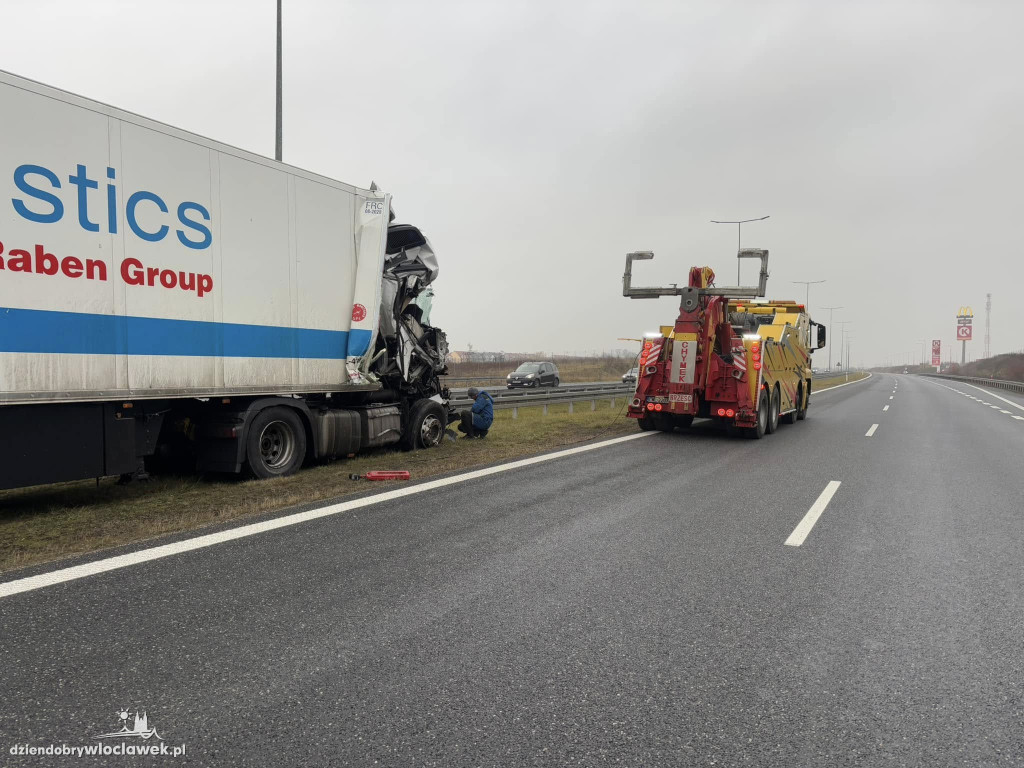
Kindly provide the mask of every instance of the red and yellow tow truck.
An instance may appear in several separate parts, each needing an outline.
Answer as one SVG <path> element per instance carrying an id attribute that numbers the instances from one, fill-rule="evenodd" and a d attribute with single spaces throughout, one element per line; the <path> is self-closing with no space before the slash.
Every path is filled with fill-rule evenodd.
<path id="1" fill-rule="evenodd" d="M 680 311 L 674 325 L 661 327 L 660 333 L 644 337 L 636 390 L 628 409 L 629 417 L 636 418 L 641 429 L 666 431 L 689 426 L 695 417 L 708 417 L 757 439 L 775 431 L 780 421 L 793 423 L 806 417 L 812 386 L 811 352 L 825 346 L 826 327 L 811 320 L 804 305 L 791 301 L 766 301 L 768 250 L 742 248 L 737 257 L 761 259 L 758 287 L 714 287 L 715 273 L 708 267 L 692 267 L 687 287 L 648 288 L 632 286 L 632 261 L 653 259 L 650 250 L 627 254 L 622 294 L 634 300 L 680 295 Z"/>

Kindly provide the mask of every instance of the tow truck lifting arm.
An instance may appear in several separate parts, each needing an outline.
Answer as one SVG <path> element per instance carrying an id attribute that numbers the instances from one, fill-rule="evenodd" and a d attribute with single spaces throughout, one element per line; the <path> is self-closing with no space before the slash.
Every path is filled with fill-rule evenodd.
<path id="1" fill-rule="evenodd" d="M 769 252 L 765 249 L 744 248 L 738 251 L 737 258 L 758 258 L 761 262 L 758 286 L 711 287 L 689 286 L 679 287 L 674 284 L 670 287 L 633 287 L 631 283 L 632 279 L 632 264 L 634 260 L 650 260 L 655 257 L 652 251 L 631 252 L 626 255 L 625 271 L 623 277 L 623 296 L 630 298 L 647 299 L 673 295 L 686 296 L 696 291 L 703 295 L 714 296 L 724 296 L 729 298 L 746 299 L 762 297 L 766 295 L 767 280 L 769 275 L 767 265 Z"/>

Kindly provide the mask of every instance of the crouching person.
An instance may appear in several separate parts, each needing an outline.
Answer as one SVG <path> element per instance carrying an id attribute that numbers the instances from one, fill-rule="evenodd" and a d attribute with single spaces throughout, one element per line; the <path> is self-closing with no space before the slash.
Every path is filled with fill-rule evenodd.
<path id="1" fill-rule="evenodd" d="M 468 396 L 473 399 L 472 408 L 461 411 L 461 419 L 458 429 L 465 434 L 465 438 L 486 437 L 489 429 L 493 422 L 493 399 L 487 392 L 481 391 L 474 387 L 470 387 L 467 392 Z"/>

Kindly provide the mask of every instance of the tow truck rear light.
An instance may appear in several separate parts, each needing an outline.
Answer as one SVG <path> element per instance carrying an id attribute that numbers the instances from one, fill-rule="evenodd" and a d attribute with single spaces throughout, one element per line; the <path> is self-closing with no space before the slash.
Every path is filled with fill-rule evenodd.
<path id="1" fill-rule="evenodd" d="M 731 418 L 735 417 L 735 411 L 732 409 L 727 409 L 725 413 L 726 417 Z"/>
<path id="2" fill-rule="evenodd" d="M 719 408 L 717 412 L 717 416 L 724 417 L 726 414 L 726 409 L 722 408 Z"/>
<path id="3" fill-rule="evenodd" d="M 647 410 L 652 412 L 655 408 L 655 404 L 653 403 L 648 403 L 647 406 Z"/>
<path id="4" fill-rule="evenodd" d="M 659 412 L 663 410 L 663 405 L 660 403 L 656 403 L 658 404 L 654 404 L 654 410 Z"/>

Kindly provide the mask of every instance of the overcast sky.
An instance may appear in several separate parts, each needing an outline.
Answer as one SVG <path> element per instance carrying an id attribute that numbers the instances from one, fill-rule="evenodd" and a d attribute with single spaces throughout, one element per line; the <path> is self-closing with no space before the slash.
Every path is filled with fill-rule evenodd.
<path id="1" fill-rule="evenodd" d="M 970 304 L 977 315 L 973 357 L 983 351 L 985 293 L 992 292 L 992 352 L 1024 349 L 1019 309 L 1024 278 L 1018 219 L 1024 198 L 1023 3 L 1015 2 L 615 2 L 418 2 L 285 0 L 285 161 L 363 187 L 375 181 L 393 194 L 400 220 L 418 224 L 431 239 L 441 264 L 433 321 L 447 330 L 454 349 L 567 352 L 611 349 L 676 317 L 676 300 L 630 301 L 620 295 L 625 252 L 648 248 L 657 256 L 633 270 L 637 284 L 684 283 L 690 265 L 711 265 L 723 285 L 735 283 L 736 227 L 711 224 L 709 219 L 772 217 L 744 227 L 743 245 L 771 249 L 769 297 L 804 299 L 796 280 L 827 280 L 811 288 L 812 315 L 827 321 L 823 306 L 840 305 L 834 321 L 848 320 L 854 362 L 873 364 L 920 354 L 918 341 L 939 338 L 952 347 L 957 308 Z M 274 154 L 274 0 L 171 2 L 79 0 L 3 0 L 0 68 L 266 155 Z"/>

